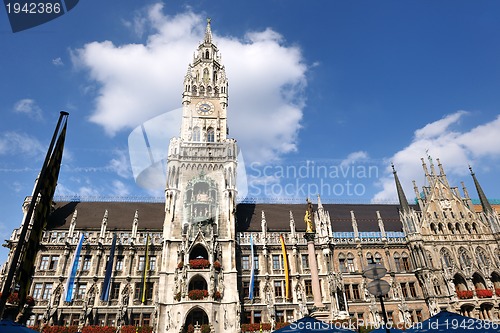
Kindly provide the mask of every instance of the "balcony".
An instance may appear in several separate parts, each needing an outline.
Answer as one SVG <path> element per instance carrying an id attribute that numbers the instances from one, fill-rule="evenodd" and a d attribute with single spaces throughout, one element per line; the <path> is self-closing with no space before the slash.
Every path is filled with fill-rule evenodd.
<path id="1" fill-rule="evenodd" d="M 192 259 L 190 260 L 189 261 L 189 265 L 191 269 L 206 269 L 210 267 L 210 263 L 209 260 L 205 259 Z"/>
<path id="2" fill-rule="evenodd" d="M 477 289 L 476 292 L 477 297 L 482 298 L 491 298 L 493 296 L 493 292 L 492 290 L 484 289 Z"/>
<path id="3" fill-rule="evenodd" d="M 459 299 L 469 299 L 473 298 L 473 296 L 474 292 L 469 290 L 460 290 L 462 291 L 457 291 L 457 295 Z"/>

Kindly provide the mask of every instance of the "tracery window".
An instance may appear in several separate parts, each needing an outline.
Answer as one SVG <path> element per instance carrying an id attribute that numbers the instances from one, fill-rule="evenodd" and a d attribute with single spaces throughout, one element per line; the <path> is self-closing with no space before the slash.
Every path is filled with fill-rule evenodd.
<path id="1" fill-rule="evenodd" d="M 479 247 L 476 250 L 476 254 L 477 262 L 479 267 L 485 267 L 489 266 L 489 260 L 488 256 L 485 252 L 483 248 Z"/>
<path id="2" fill-rule="evenodd" d="M 214 129 L 212 128 L 208 128 L 207 133 L 207 141 L 210 142 L 215 142 L 215 140 Z"/>
<path id="3" fill-rule="evenodd" d="M 462 268 L 471 267 L 472 261 L 471 263 L 471 259 L 468 253 L 464 248 L 460 248 L 459 251 L 459 256 L 460 264 Z"/>
<path id="4" fill-rule="evenodd" d="M 195 127 L 194 129 L 193 127 L 193 131 L 192 140 L 197 142 L 201 141 L 201 132 L 199 127 Z"/>
<path id="5" fill-rule="evenodd" d="M 451 268 L 453 265 L 453 261 L 451 255 L 449 251 L 443 248 L 440 252 L 440 255 L 442 259 L 443 267 L 446 268 Z"/>

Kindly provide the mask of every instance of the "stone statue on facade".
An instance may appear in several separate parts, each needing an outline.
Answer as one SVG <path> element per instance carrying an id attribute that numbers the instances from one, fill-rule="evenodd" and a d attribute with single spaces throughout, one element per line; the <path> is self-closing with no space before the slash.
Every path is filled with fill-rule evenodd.
<path id="1" fill-rule="evenodd" d="M 428 305 L 430 314 L 432 316 L 436 315 L 439 311 L 438 305 L 436 300 L 434 298 L 430 298 L 428 301 Z"/>
<path id="2" fill-rule="evenodd" d="M 313 208 L 312 204 L 309 199 L 308 197 L 307 199 L 307 209 L 304 217 L 304 221 L 306 225 L 306 233 L 314 233 L 313 218 Z"/>

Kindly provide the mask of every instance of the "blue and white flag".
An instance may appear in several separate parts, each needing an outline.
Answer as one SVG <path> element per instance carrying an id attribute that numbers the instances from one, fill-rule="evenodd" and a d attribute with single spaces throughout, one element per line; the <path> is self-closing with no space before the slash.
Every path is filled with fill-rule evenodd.
<path id="1" fill-rule="evenodd" d="M 80 254 L 82 247 L 84 239 L 84 235 L 82 231 L 82 233 L 78 244 L 72 261 L 70 274 L 67 281 L 66 288 L 66 292 L 65 301 L 67 302 L 71 302 L 73 298 L 73 296 L 74 284 L 79 264 Z"/>
<path id="2" fill-rule="evenodd" d="M 114 256 L 117 239 L 117 237 L 116 232 L 113 237 L 113 239 L 108 261 L 107 263 L 104 281 L 103 283 L 103 287 L 100 299 L 104 301 L 108 301 L 109 297 L 111 281 L 112 269 L 113 271 Z"/>
<path id="3" fill-rule="evenodd" d="M 250 261 L 251 259 L 251 276 L 249 288 L 249 299 L 252 300 L 254 296 L 254 291 L 253 293 L 254 288 L 255 270 L 254 248 L 253 239 L 252 235 L 250 235 L 251 256 Z"/>

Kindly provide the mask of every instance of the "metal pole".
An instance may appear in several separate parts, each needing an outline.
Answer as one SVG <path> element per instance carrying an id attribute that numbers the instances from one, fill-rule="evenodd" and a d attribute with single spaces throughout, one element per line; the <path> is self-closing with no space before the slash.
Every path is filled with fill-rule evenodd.
<path id="1" fill-rule="evenodd" d="M 390 328 L 389 330 L 387 323 L 388 325 L 388 320 L 383 299 L 383 296 L 379 296 L 379 301 L 380 299 L 382 313 L 385 325 L 385 329 L 386 333 L 390 333 Z"/>
<path id="2" fill-rule="evenodd" d="M 67 112 L 61 111 L 55 130 L 40 173 L 40 176 L 35 187 L 29 207 L 23 223 L 17 246 L 10 261 L 9 270 L 2 290 L 2 294 L 0 298 L 0 319 L 2 318 L 7 300 L 11 293 L 12 285 L 22 250 L 24 246 L 25 240 L 34 210 L 37 199 L 38 201 L 38 196 L 41 190 L 41 182 L 45 177 L 47 166 L 51 156 L 52 152 L 63 117 L 65 117 L 69 114 Z"/>

